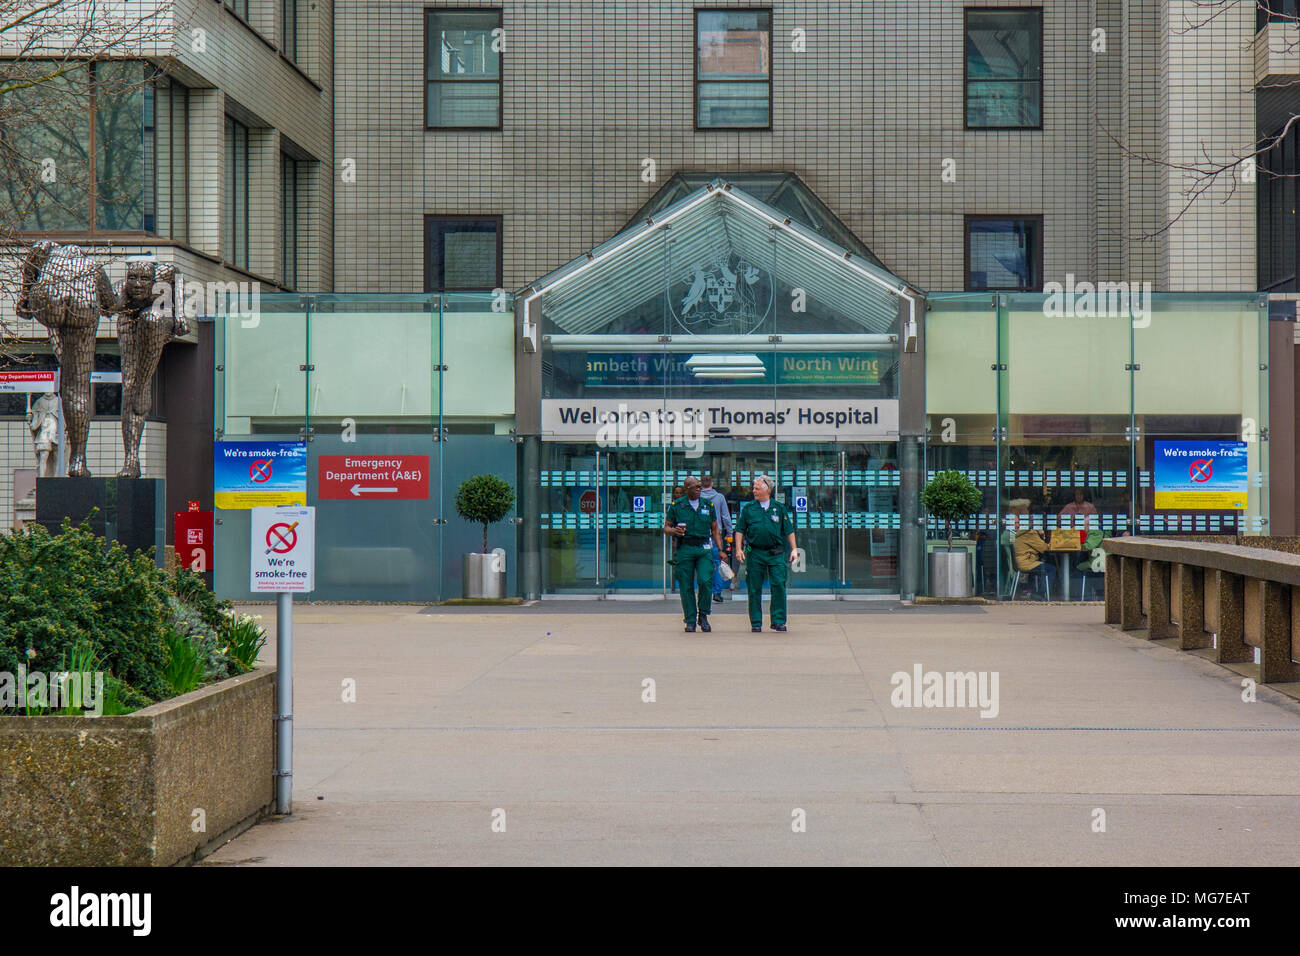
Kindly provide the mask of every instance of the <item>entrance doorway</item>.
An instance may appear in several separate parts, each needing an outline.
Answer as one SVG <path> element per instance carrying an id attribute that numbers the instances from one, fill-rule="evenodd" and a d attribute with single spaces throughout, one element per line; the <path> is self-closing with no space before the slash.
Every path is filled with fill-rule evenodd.
<path id="1" fill-rule="evenodd" d="M 724 495 L 733 518 L 751 497 L 754 478 L 765 473 L 777 483 L 776 496 L 792 511 L 804 565 L 789 576 L 791 591 L 841 596 L 898 594 L 899 478 L 896 442 L 781 442 L 712 438 L 700 454 L 689 457 L 683 448 L 603 448 L 594 444 L 553 442 L 543 443 L 541 538 L 543 593 L 605 595 L 658 592 L 668 597 L 673 589 L 672 545 L 662 533 L 664 507 L 678 495 L 686 476 L 712 475 L 716 489 Z M 743 574 L 733 593 L 744 594 Z"/>

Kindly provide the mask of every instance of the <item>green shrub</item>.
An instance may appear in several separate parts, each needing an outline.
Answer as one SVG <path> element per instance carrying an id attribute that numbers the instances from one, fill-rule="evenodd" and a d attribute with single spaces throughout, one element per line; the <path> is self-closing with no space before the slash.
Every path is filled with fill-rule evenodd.
<path id="1" fill-rule="evenodd" d="M 979 511 L 983 503 L 983 495 L 968 477 L 960 471 L 948 470 L 936 474 L 924 487 L 921 497 L 923 506 L 929 514 L 945 522 L 947 531 L 948 551 L 952 551 L 952 523 L 966 518 Z"/>
<path id="2" fill-rule="evenodd" d="M 203 659 L 199 649 L 186 633 L 170 627 L 165 633 L 164 642 L 167 649 L 167 661 L 163 670 L 163 674 L 172 695 L 181 695 L 194 690 L 204 678 L 207 662 Z"/>
<path id="3" fill-rule="evenodd" d="M 170 689 L 162 674 L 168 658 L 164 638 L 169 613 L 167 578 L 143 552 L 131 556 L 118 544 L 109 545 L 94 535 L 87 522 L 74 528 L 66 519 L 59 534 L 52 535 L 39 525 L 29 525 L 21 532 L 0 535 L 0 644 L 0 670 L 15 673 L 20 663 L 30 670 L 58 672 L 61 663 L 79 642 L 91 642 L 102 668 L 148 699 L 165 697 Z"/>
<path id="4" fill-rule="evenodd" d="M 233 609 L 230 601 L 217 598 L 207 587 L 202 576 L 186 568 L 180 567 L 169 579 L 170 589 L 177 599 L 190 609 L 219 637 L 223 638 L 228 635 Z"/>
<path id="5" fill-rule="evenodd" d="M 481 474 L 468 479 L 459 486 L 455 499 L 455 505 L 458 515 L 465 521 L 483 525 L 483 553 L 489 553 L 488 538 L 488 526 L 505 518 L 514 506 L 514 492 L 508 483 L 495 475 Z"/>
<path id="6" fill-rule="evenodd" d="M 229 654 L 235 660 L 247 671 L 255 666 L 261 651 L 267 640 L 264 629 L 259 626 L 253 616 L 243 615 L 233 621 L 230 637 Z"/>

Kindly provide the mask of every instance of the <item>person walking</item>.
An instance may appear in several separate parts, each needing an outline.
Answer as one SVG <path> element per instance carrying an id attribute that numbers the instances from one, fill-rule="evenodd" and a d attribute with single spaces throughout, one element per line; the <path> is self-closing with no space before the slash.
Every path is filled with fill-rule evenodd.
<path id="1" fill-rule="evenodd" d="M 715 489 L 712 476 L 706 475 L 701 480 L 702 487 L 701 498 L 707 501 L 713 506 L 716 520 L 720 527 L 723 539 L 733 534 L 733 526 L 729 508 L 724 495 Z M 713 600 L 721 604 L 724 600 L 722 593 L 727 586 L 720 571 L 723 556 L 721 548 L 713 548 L 711 552 L 713 567 Z"/>
<path id="2" fill-rule="evenodd" d="M 712 575 L 714 563 L 709 551 L 722 547 L 713 505 L 701 497 L 702 483 L 698 478 L 688 477 L 683 484 L 685 494 L 668 507 L 663 533 L 679 539 L 675 559 L 675 577 L 679 587 L 686 633 L 694 633 L 697 625 L 705 632 L 711 632 L 708 617 L 712 603 Z"/>
<path id="3" fill-rule="evenodd" d="M 769 614 L 772 630 L 786 632 L 787 610 L 786 605 L 789 562 L 793 562 L 797 546 L 793 521 L 786 507 L 773 499 L 774 483 L 769 477 L 760 474 L 753 483 L 753 500 L 742 505 L 735 524 L 735 552 L 737 561 L 746 564 L 746 583 L 748 594 L 748 608 L 752 633 L 762 631 L 762 589 L 765 578 L 770 580 L 771 594 Z"/>

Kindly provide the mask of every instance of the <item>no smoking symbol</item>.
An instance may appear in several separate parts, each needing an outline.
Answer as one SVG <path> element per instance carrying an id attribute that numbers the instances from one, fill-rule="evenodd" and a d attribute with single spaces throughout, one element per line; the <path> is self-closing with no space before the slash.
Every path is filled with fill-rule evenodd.
<path id="1" fill-rule="evenodd" d="M 297 522 L 291 524 L 280 522 L 270 526 L 266 534 L 265 539 L 268 546 L 267 553 L 285 554 L 291 551 L 296 545 L 298 537 L 296 532 Z"/>
<path id="2" fill-rule="evenodd" d="M 1193 482 L 1202 483 L 1210 480 L 1212 476 L 1213 460 L 1198 460 L 1191 463 L 1189 469 L 1189 473 L 1190 477 Z"/>
<path id="3" fill-rule="evenodd" d="M 272 461 L 268 460 L 259 460 L 251 462 L 249 470 L 249 475 L 252 482 L 259 483 L 263 483 L 269 481 L 272 476 Z"/>

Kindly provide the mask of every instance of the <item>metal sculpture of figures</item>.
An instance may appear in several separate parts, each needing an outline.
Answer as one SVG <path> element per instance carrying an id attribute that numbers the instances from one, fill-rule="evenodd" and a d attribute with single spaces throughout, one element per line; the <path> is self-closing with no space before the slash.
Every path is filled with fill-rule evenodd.
<path id="1" fill-rule="evenodd" d="M 127 276 L 117 287 L 115 308 L 122 359 L 123 386 L 122 409 L 122 431 L 126 462 L 117 477 L 140 478 L 139 448 L 145 417 L 151 405 L 151 384 L 164 347 L 173 337 L 186 334 L 189 330 L 184 316 L 181 279 L 172 264 L 157 265 L 151 258 L 135 258 L 127 260 Z"/>
<path id="2" fill-rule="evenodd" d="M 69 454 L 68 476 L 90 477 L 86 462 L 86 447 L 92 410 L 90 380 L 94 357 L 96 335 L 101 315 L 111 311 L 114 301 L 112 286 L 103 267 L 89 260 L 78 245 L 61 246 L 49 241 L 39 241 L 30 249 L 21 266 L 21 286 L 15 313 L 22 318 L 36 320 L 46 327 L 60 370 L 59 396 L 62 403 Z"/>
<path id="3" fill-rule="evenodd" d="M 29 414 L 28 425 L 33 437 L 33 445 L 36 456 L 38 477 L 54 477 L 56 469 L 58 432 L 59 400 L 58 395 L 47 393 L 34 400 Z"/>

